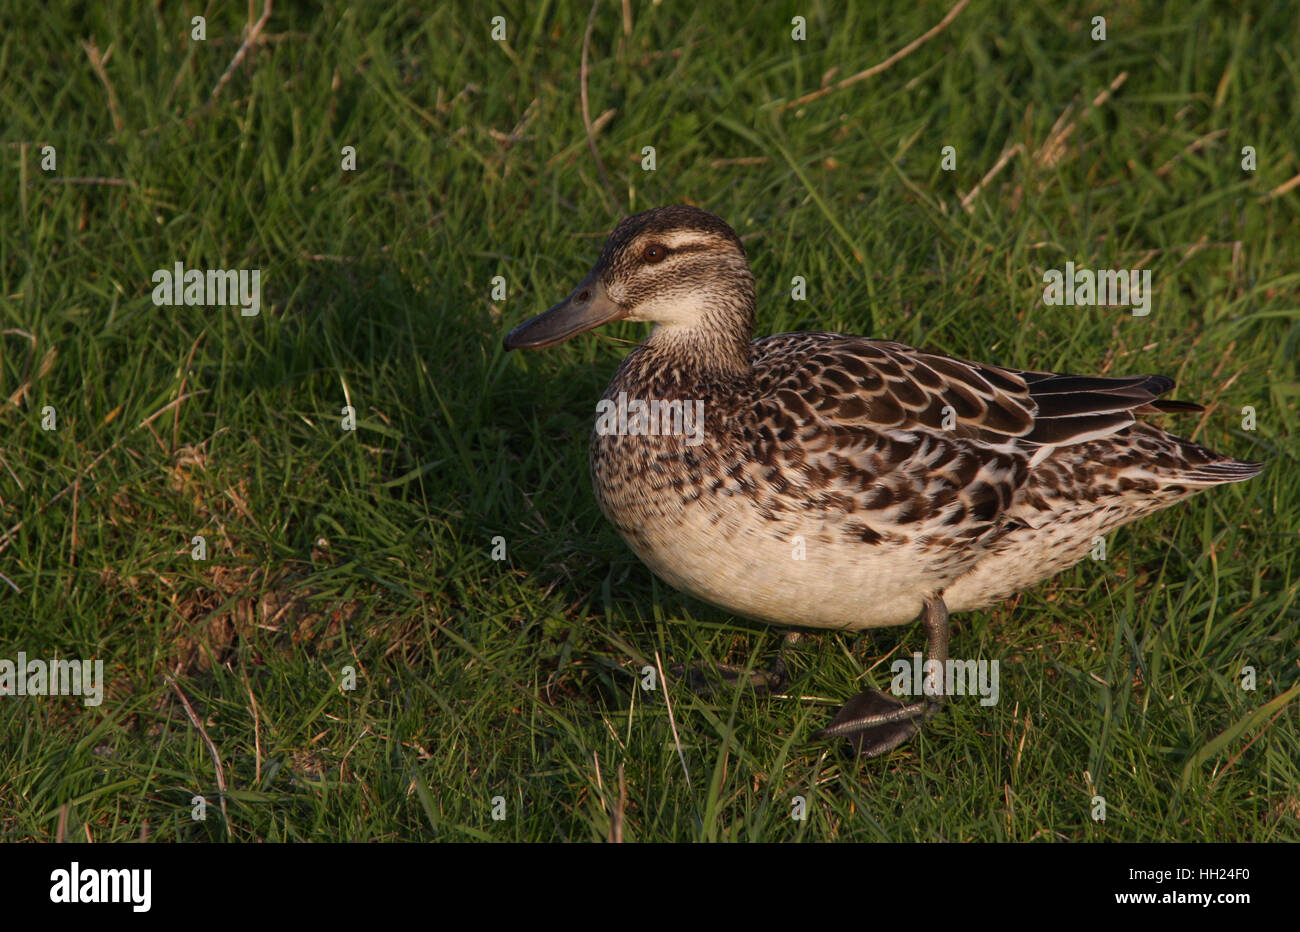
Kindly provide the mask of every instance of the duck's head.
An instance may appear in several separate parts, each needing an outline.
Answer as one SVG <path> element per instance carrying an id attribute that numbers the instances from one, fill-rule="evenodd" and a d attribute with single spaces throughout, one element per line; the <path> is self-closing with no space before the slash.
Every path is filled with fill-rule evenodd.
<path id="1" fill-rule="evenodd" d="M 709 212 L 690 206 L 670 206 L 652 209 L 625 219 L 613 230 L 592 270 L 561 303 L 515 327 L 504 339 L 505 349 L 532 349 L 550 347 L 615 319 L 656 323 L 650 345 L 676 343 L 715 355 L 736 355 L 747 365 L 754 310 L 754 285 L 743 244 L 728 224 Z"/>

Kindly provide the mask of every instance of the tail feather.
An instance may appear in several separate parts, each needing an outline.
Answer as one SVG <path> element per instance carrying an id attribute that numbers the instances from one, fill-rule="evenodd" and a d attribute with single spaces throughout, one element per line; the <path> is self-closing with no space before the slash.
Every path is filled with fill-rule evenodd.
<path id="1" fill-rule="evenodd" d="M 1159 399 L 1141 407 L 1134 409 L 1135 413 L 1148 414 L 1186 412 L 1193 413 L 1205 411 L 1204 406 L 1191 402 L 1163 399 Z"/>
<path id="2" fill-rule="evenodd" d="M 1212 484 L 1231 483 L 1245 481 L 1259 474 L 1263 468 L 1263 464 L 1229 459 L 1220 462 L 1201 464 L 1191 468 L 1178 477 L 1178 481 L 1199 484 Z"/>

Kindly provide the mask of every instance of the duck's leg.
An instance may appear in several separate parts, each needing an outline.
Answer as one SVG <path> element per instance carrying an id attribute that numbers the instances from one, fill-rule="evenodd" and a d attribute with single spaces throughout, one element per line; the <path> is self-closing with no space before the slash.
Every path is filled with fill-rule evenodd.
<path id="1" fill-rule="evenodd" d="M 785 688 L 789 681 L 785 658 L 786 649 L 799 642 L 802 636 L 800 632 L 792 630 L 786 632 L 781 646 L 773 662 L 764 669 L 752 670 L 744 666 L 729 664 L 716 664 L 674 665 L 673 672 L 685 678 L 688 688 L 697 693 L 705 695 L 731 687 L 740 682 L 748 682 L 755 691 L 776 693 Z"/>
<path id="2" fill-rule="evenodd" d="M 875 757 L 892 750 L 917 732 L 922 722 L 937 713 L 943 701 L 943 674 L 940 673 L 939 689 L 932 695 L 906 704 L 893 696 L 875 689 L 866 690 L 850 699 L 837 713 L 829 726 L 816 734 L 815 738 L 847 737 L 860 757 Z M 944 669 L 948 655 L 949 626 L 947 609 L 942 594 L 926 600 L 922 618 L 927 634 L 927 661 L 936 661 Z"/>

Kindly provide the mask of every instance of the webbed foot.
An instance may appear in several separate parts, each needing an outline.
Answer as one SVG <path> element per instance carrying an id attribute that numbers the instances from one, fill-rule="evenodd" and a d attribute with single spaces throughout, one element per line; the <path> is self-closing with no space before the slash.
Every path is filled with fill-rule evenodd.
<path id="1" fill-rule="evenodd" d="M 943 700 L 942 692 L 908 703 L 876 689 L 870 689 L 851 698 L 835 715 L 830 725 L 816 734 L 815 738 L 847 737 L 856 755 L 866 758 L 879 756 L 897 747 L 918 732 L 923 721 L 937 713 Z M 944 665 L 948 657 L 949 624 L 947 608 L 940 594 L 926 600 L 922 616 L 928 639 L 928 659 Z"/>

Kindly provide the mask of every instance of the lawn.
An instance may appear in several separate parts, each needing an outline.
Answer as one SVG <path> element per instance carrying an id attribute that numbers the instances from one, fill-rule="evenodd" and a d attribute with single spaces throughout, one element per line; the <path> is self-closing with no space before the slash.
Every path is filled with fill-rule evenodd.
<path id="1" fill-rule="evenodd" d="M 798 4 L 727 8 L 671 2 L 575 4 L 293 4 L 154 4 L 112 1 L 71 9 L 0 0 L 0 657 L 102 659 L 104 698 L 0 696 L 0 839 L 125 841 L 542 840 L 1171 841 L 1300 839 L 1300 184 L 1300 20 L 1282 3 L 959 4 Z M 909 745 L 864 763 L 811 736 L 863 684 L 888 685 L 890 662 L 923 647 L 920 626 L 820 636 L 791 653 L 792 684 L 776 697 L 738 687 L 699 697 L 672 670 L 698 662 L 768 663 L 783 635 L 673 591 L 642 566 L 599 512 L 588 482 L 587 443 L 598 397 L 643 325 L 622 323 L 540 354 L 504 353 L 501 335 L 570 292 L 621 215 L 672 202 L 700 205 L 726 218 L 746 242 L 759 291 L 758 334 L 807 329 L 868 334 L 1005 366 L 1097 374 L 1165 373 L 1207 411 L 1164 418 L 1170 430 L 1267 469 L 1110 535 L 1104 560 L 1089 560 L 991 611 L 955 616 L 953 655 L 1001 662 L 999 703 L 957 699 Z M 1151 271 L 1151 311 L 1044 304 L 1044 271 L 1074 266 Z M 155 303 L 156 271 L 260 270 L 261 308 Z"/>

